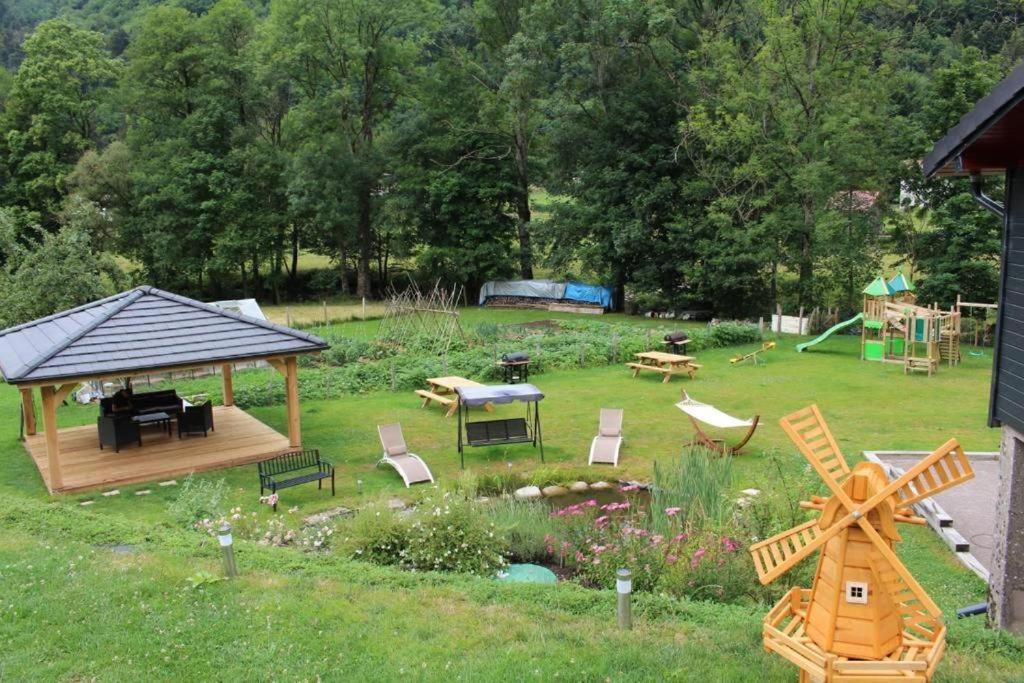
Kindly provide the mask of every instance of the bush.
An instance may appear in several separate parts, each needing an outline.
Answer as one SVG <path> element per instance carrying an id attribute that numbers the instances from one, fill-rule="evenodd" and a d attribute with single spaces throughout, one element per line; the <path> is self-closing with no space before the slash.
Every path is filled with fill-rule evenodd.
<path id="1" fill-rule="evenodd" d="M 655 461 L 653 471 L 652 502 L 652 527 L 664 533 L 673 521 L 665 516 L 665 509 L 675 509 L 674 516 L 696 526 L 720 526 L 727 520 L 733 508 L 733 503 L 728 496 L 731 485 L 732 458 L 724 457 L 705 448 L 693 447 L 686 449 L 681 456 L 664 466 Z"/>
<path id="2" fill-rule="evenodd" d="M 508 555 L 520 561 L 531 562 L 541 561 L 547 558 L 548 539 L 556 530 L 556 525 L 550 514 L 550 508 L 542 501 L 523 501 L 508 497 L 481 504 L 481 509 L 501 536 Z"/>
<path id="3" fill-rule="evenodd" d="M 211 480 L 197 478 L 190 473 L 182 483 L 177 495 L 168 505 L 168 511 L 171 517 L 183 526 L 191 527 L 199 520 L 219 520 L 225 517 L 224 501 L 227 495 L 227 485 L 224 479 Z"/>
<path id="4" fill-rule="evenodd" d="M 353 557 L 387 565 L 395 565 L 413 571 L 448 571 L 490 576 L 506 563 L 503 554 L 503 539 L 481 509 L 460 496 L 447 494 L 425 497 L 412 512 L 400 515 L 391 510 L 377 506 L 366 508 L 342 528 L 344 550 Z"/>

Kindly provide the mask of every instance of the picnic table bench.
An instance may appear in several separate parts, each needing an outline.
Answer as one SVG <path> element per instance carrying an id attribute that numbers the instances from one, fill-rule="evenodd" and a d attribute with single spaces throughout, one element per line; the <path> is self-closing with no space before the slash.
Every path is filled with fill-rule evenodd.
<path id="1" fill-rule="evenodd" d="M 317 449 L 292 451 L 258 463 L 261 498 L 266 488 L 276 495 L 278 490 L 314 481 L 318 481 L 318 488 L 322 489 L 323 480 L 329 478 L 331 482 L 331 495 L 335 496 L 335 470 L 333 464 L 322 459 Z M 278 476 L 308 470 L 299 475 L 283 478 Z M 274 502 L 273 508 L 275 512 L 278 504 Z"/>
<path id="2" fill-rule="evenodd" d="M 421 407 L 426 408 L 433 402 L 447 407 L 446 417 L 453 415 L 458 408 L 459 402 L 456 388 L 462 386 L 471 386 L 478 387 L 484 385 L 469 379 L 457 376 L 447 376 L 427 379 L 429 389 L 417 389 L 414 393 L 424 399 Z M 493 411 L 493 405 L 489 403 L 484 406 L 487 411 Z"/>
<path id="3" fill-rule="evenodd" d="M 685 373 L 693 380 L 697 371 L 704 366 L 696 363 L 694 357 L 655 351 L 634 354 L 638 361 L 625 364 L 633 371 L 633 378 L 637 377 L 641 371 L 657 372 L 663 376 L 663 383 L 667 383 L 673 375 Z"/>

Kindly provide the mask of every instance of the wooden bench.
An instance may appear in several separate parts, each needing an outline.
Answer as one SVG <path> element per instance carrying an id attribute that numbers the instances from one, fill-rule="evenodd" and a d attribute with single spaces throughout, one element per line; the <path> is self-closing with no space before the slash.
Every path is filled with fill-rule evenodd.
<path id="1" fill-rule="evenodd" d="M 424 399 L 421 407 L 424 408 L 428 407 L 432 401 L 438 403 L 443 406 L 447 406 L 446 417 L 450 417 L 458 407 L 458 400 L 454 395 L 448 396 L 439 394 L 423 389 L 419 389 L 414 392 Z"/>
<path id="2" fill-rule="evenodd" d="M 286 453 L 258 463 L 261 497 L 268 488 L 274 495 L 280 489 L 318 481 L 318 489 L 322 489 L 323 479 L 331 478 L 331 495 L 335 496 L 335 473 L 333 464 L 322 459 L 318 450 L 300 450 Z M 283 478 L 278 476 L 309 469 L 304 474 Z M 275 512 L 278 504 L 274 502 L 273 508 Z"/>

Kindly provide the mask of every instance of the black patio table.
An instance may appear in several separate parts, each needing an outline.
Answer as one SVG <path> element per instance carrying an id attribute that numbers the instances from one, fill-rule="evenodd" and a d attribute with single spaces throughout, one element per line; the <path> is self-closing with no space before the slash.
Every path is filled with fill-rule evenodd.
<path id="1" fill-rule="evenodd" d="M 157 425 L 161 426 L 164 432 L 169 436 L 171 435 L 171 426 L 172 416 L 165 412 L 156 412 L 133 416 L 131 419 L 140 426 Z"/>

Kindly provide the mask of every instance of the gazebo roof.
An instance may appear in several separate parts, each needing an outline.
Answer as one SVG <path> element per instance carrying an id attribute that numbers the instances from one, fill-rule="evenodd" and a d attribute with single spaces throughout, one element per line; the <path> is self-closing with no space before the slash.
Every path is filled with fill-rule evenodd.
<path id="1" fill-rule="evenodd" d="M 328 344 L 316 336 L 230 311 L 149 286 L 141 286 L 114 296 L 4 330 L 0 332 L 0 372 L 6 382 L 14 384 L 54 383 L 65 380 L 115 376 L 314 352 L 328 348 Z"/>

